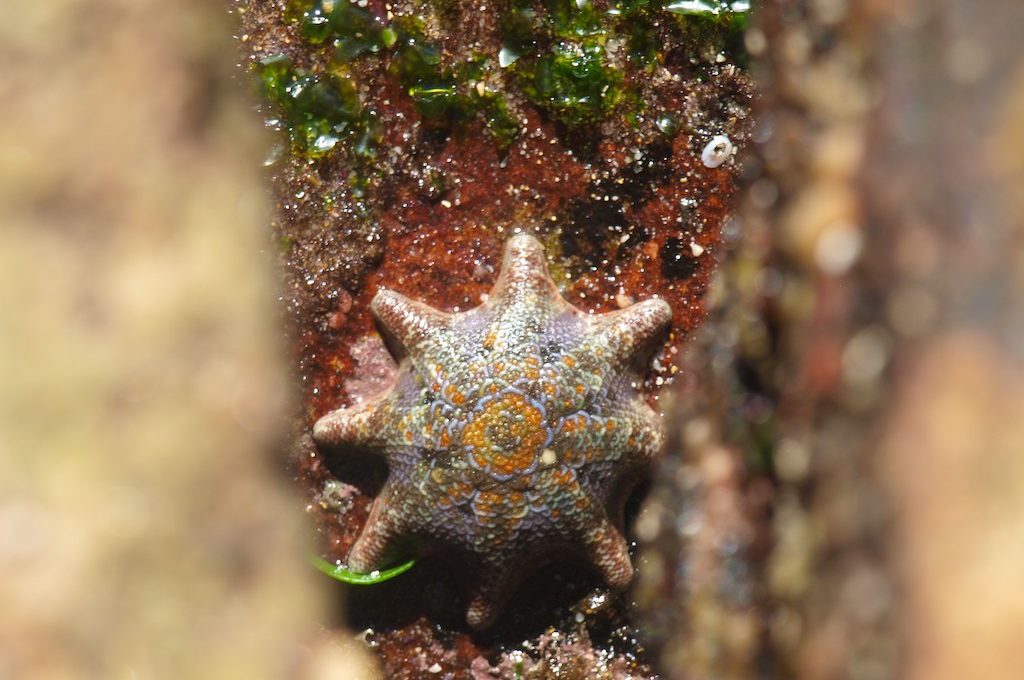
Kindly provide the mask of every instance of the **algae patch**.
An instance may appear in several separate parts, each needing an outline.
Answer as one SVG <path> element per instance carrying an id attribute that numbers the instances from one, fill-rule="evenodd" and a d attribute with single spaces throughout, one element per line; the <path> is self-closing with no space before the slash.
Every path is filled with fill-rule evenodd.
<path id="1" fill-rule="evenodd" d="M 301 151 L 314 158 L 330 151 L 343 140 L 356 157 L 374 157 L 374 149 L 379 133 L 375 118 L 361 105 L 355 84 L 349 76 L 337 74 L 314 74 L 293 67 L 290 59 L 285 54 L 275 54 L 262 59 L 259 63 L 264 92 L 277 108 L 281 118 L 279 122 L 288 132 L 292 142 Z"/>

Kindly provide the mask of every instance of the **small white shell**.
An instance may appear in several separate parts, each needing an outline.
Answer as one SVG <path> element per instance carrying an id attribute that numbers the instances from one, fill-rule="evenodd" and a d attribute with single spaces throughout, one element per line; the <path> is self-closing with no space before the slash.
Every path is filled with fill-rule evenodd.
<path id="1" fill-rule="evenodd" d="M 730 139 L 724 135 L 717 135 L 710 140 L 701 153 L 701 159 L 704 165 L 709 168 L 717 168 L 730 158 L 734 152 L 735 148 Z"/>

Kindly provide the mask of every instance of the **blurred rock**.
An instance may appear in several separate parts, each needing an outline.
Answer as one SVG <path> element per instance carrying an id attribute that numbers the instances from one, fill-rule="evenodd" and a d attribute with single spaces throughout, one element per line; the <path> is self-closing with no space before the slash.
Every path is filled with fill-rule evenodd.
<path id="1" fill-rule="evenodd" d="M 58 0 L 45 3 L 5 3 L 0 10 L 0 224 L 0 376 L 0 678 L 231 678 L 294 677 L 301 668 L 301 643 L 315 634 L 321 614 L 314 571 L 303 563 L 305 532 L 294 500 L 272 465 L 289 390 L 282 365 L 272 263 L 265 257 L 267 208 L 258 170 L 263 140 L 232 78 L 235 59 L 224 8 L 219 4 Z M 346 669 L 363 663 L 357 649 L 346 652 Z M 309 677 L 358 677 L 317 671 Z"/>

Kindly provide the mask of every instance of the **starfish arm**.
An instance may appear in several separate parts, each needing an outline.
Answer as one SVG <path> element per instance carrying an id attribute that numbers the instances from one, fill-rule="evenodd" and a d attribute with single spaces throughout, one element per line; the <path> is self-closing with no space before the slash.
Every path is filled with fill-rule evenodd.
<path id="1" fill-rule="evenodd" d="M 414 358 L 421 358 L 429 342 L 445 333 L 450 326 L 451 315 L 410 299 L 390 289 L 382 288 L 375 295 L 370 306 L 372 312 L 388 333 L 398 341 L 404 351 Z"/>
<path id="2" fill-rule="evenodd" d="M 506 246 L 501 271 L 490 297 L 500 306 L 523 304 L 535 308 L 539 302 L 551 300 L 562 300 L 549 274 L 543 245 L 537 238 L 528 234 L 518 234 L 509 240 Z"/>
<path id="3" fill-rule="evenodd" d="M 662 454 L 665 448 L 665 424 L 661 415 L 645 404 L 640 404 L 639 407 L 642 411 L 646 426 L 643 431 L 645 439 L 643 449 L 645 458 L 644 463 L 649 464 Z"/>
<path id="4" fill-rule="evenodd" d="M 377 448 L 383 445 L 385 441 L 384 435 L 387 428 L 383 427 L 383 400 L 377 400 L 360 406 L 337 409 L 320 418 L 314 425 L 313 438 L 319 445 L 334 446 L 344 445 L 371 448 Z"/>
<path id="5" fill-rule="evenodd" d="M 614 590 L 623 590 L 633 578 L 633 567 L 629 556 L 627 544 L 620 531 L 606 518 L 602 518 L 596 524 L 583 532 L 583 540 L 587 556 L 592 564 L 599 572 L 607 584 Z"/>
<path id="6" fill-rule="evenodd" d="M 666 329 L 672 318 L 672 310 L 667 302 L 658 298 L 652 298 L 635 304 L 625 309 L 596 317 L 596 330 L 607 344 L 612 355 L 619 365 L 624 365 L 635 359 L 642 350 L 650 345 L 650 341 Z"/>
<path id="7" fill-rule="evenodd" d="M 630 425 L 625 445 L 628 454 L 623 461 L 623 469 L 630 468 L 646 469 L 662 452 L 664 448 L 665 430 L 664 423 L 661 416 L 653 409 L 645 403 L 639 402 L 633 405 Z"/>
<path id="8" fill-rule="evenodd" d="M 380 494 L 374 501 L 366 523 L 360 535 L 349 551 L 347 560 L 349 568 L 360 573 L 367 573 L 388 566 L 386 562 L 394 556 L 395 542 L 405 535 L 406 528 L 393 507 L 394 495 L 389 486 L 385 485 Z"/>
<path id="9" fill-rule="evenodd" d="M 522 581 L 522 574 L 494 564 L 488 564 L 486 571 L 489 575 L 477 585 L 471 596 L 466 615 L 466 619 L 469 626 L 476 630 L 486 629 L 491 625 Z"/>

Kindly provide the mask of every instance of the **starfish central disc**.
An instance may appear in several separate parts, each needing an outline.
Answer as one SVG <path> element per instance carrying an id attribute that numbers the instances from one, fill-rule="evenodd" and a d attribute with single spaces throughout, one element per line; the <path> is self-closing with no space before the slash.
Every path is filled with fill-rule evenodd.
<path id="1" fill-rule="evenodd" d="M 531 473 L 536 468 L 543 448 L 550 441 L 551 435 L 545 425 L 545 414 L 541 407 L 532 403 L 521 393 L 510 392 L 481 400 L 478 411 L 471 416 L 462 434 L 462 442 L 472 465 L 499 480 L 506 480 L 518 475 Z"/>

